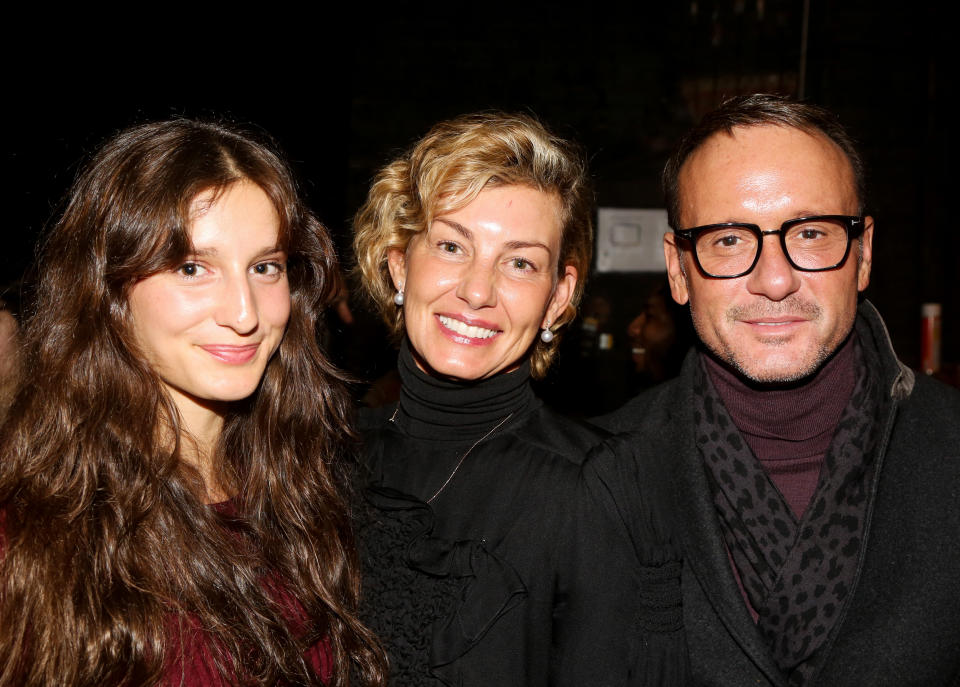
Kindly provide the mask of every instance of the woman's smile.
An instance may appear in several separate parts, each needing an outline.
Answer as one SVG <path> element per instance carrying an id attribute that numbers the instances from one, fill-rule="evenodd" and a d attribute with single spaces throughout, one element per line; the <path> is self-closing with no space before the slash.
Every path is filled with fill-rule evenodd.
<path id="1" fill-rule="evenodd" d="M 500 334 L 502 330 L 492 326 L 450 316 L 442 315 L 436 315 L 438 321 L 444 332 L 464 343 L 476 345 L 484 345 L 491 342 L 493 338 Z"/>
<path id="2" fill-rule="evenodd" d="M 200 347 L 218 360 L 227 364 L 238 365 L 244 364 L 252 360 L 256 354 L 260 344 L 255 342 L 255 344 L 235 345 L 201 345 Z"/>

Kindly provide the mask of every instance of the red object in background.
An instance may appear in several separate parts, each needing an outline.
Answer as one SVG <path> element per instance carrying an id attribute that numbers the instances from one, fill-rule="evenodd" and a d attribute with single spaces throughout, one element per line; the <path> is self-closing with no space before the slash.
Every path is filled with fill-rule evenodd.
<path id="1" fill-rule="evenodd" d="M 941 342 L 941 319 L 942 309 L 940 303 L 924 303 L 922 307 L 922 332 L 921 365 L 923 372 L 929 375 L 935 374 L 940 370 L 941 362 L 940 350 Z"/>

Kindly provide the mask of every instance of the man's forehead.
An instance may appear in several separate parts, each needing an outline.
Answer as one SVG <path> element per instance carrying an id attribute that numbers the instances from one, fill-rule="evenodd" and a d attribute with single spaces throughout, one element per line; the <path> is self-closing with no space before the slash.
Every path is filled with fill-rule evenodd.
<path id="1" fill-rule="evenodd" d="M 815 150 L 829 162 L 842 165 L 852 173 L 852 166 L 841 148 L 825 134 L 815 129 L 810 130 L 778 124 L 758 124 L 734 127 L 712 134 L 691 152 L 681 168 L 681 172 L 707 160 L 715 163 L 746 158 L 762 161 L 779 159 L 801 151 L 809 153 Z"/>
<path id="2" fill-rule="evenodd" d="M 681 216 L 699 208 L 690 206 L 722 200 L 729 195 L 744 195 L 752 186 L 763 187 L 778 178 L 786 191 L 801 185 L 805 191 L 815 192 L 818 183 L 822 187 L 824 201 L 845 206 L 832 208 L 830 213 L 852 212 L 851 203 L 857 205 L 853 167 L 841 148 L 823 133 L 780 125 L 764 124 L 738 127 L 713 134 L 689 155 L 678 175 L 679 208 Z"/>

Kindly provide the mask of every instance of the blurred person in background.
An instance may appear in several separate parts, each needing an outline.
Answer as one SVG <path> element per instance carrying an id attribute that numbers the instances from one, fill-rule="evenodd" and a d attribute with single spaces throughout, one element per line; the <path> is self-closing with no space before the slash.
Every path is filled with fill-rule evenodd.
<path id="1" fill-rule="evenodd" d="M 19 324 L 18 320 L 19 310 L 18 305 L 19 301 L 18 294 L 19 285 L 2 290 L 0 298 L 0 419 L 3 418 L 10 403 L 18 382 L 19 368 Z"/>
<path id="2" fill-rule="evenodd" d="M 631 358 L 636 376 L 633 381 L 635 392 L 662 382 L 678 375 L 684 359 L 695 340 L 688 309 L 676 303 L 671 297 L 668 281 L 664 281 L 650 292 L 644 302 L 642 311 L 627 326 L 627 338 L 630 346 Z"/>

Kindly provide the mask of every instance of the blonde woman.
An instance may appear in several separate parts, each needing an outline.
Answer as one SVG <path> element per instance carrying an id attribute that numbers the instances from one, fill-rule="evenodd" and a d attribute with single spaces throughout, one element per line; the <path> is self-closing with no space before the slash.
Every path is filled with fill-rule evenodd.
<path id="1" fill-rule="evenodd" d="M 590 508 L 579 487 L 581 462 L 600 437 L 592 430 L 552 413 L 532 394 L 530 378 L 543 376 L 555 354 L 564 326 L 574 318 L 589 266 L 592 247 L 592 196 L 583 159 L 577 150 L 527 115 L 483 113 L 438 124 L 408 152 L 380 171 L 355 222 L 355 249 L 364 287 L 401 343 L 398 365 L 403 387 L 399 404 L 363 416 L 371 511 L 363 531 L 366 617 L 385 642 L 391 663 L 391 685 L 625 685 L 631 678 L 637 647 L 634 567 L 617 529 Z"/>

